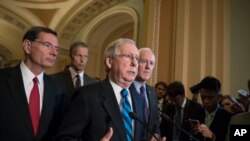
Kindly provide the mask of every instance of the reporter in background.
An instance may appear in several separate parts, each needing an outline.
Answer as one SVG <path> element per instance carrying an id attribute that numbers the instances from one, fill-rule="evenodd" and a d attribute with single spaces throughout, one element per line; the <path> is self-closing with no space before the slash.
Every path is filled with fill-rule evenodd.
<path id="1" fill-rule="evenodd" d="M 204 108 L 198 113 L 201 115 L 201 121 L 199 122 L 203 123 L 199 125 L 198 132 L 204 137 L 206 141 L 208 140 L 217 141 L 221 141 L 225 140 L 230 119 L 232 115 L 232 114 L 228 112 L 223 108 L 219 105 L 219 100 L 221 96 L 221 85 L 220 81 L 216 78 L 212 76 L 208 76 L 201 80 L 200 85 L 200 94 L 202 103 Z"/>
<path id="2" fill-rule="evenodd" d="M 222 95 L 219 102 L 222 107 L 229 112 L 233 114 L 235 114 L 240 113 L 245 111 L 245 110 L 242 104 L 237 101 L 233 96 L 227 95 Z"/>
<path id="3" fill-rule="evenodd" d="M 193 139 L 188 135 L 182 131 L 171 122 L 172 121 L 178 126 L 182 128 L 191 134 L 194 133 L 194 137 L 196 133 L 193 131 L 197 129 L 192 129 L 190 121 L 190 119 L 200 121 L 200 113 L 199 113 L 202 109 L 201 105 L 186 98 L 184 85 L 179 81 L 175 81 L 171 83 L 170 83 L 167 88 L 167 93 L 171 102 L 171 104 L 162 112 L 166 114 L 170 117 L 171 121 L 168 119 L 162 119 L 162 121 L 160 127 L 162 136 L 166 136 L 168 141 L 189 141 Z"/>

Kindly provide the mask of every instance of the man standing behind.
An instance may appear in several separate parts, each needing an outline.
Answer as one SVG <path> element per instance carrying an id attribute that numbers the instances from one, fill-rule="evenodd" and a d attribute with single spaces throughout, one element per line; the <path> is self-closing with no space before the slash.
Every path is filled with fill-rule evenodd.
<path id="1" fill-rule="evenodd" d="M 56 131 L 63 113 L 65 104 L 64 101 L 64 94 L 60 87 L 56 87 L 55 82 L 48 76 L 44 72 L 45 68 L 49 68 L 53 66 L 57 55 L 60 48 L 58 44 L 57 33 L 51 29 L 46 27 L 34 26 L 27 31 L 23 37 L 22 45 L 25 56 L 24 60 L 19 64 L 17 66 L 0 70 L 0 88 L 1 92 L 0 97 L 0 141 L 35 141 L 50 140 L 54 136 L 54 132 Z"/>
<path id="2" fill-rule="evenodd" d="M 146 84 L 146 81 L 149 80 L 152 74 L 155 63 L 155 56 L 151 49 L 149 48 L 143 48 L 139 49 L 139 60 L 138 73 L 136 79 L 131 87 L 135 87 L 136 91 L 137 91 L 139 96 L 143 97 L 143 101 L 139 101 L 137 102 L 142 104 L 143 106 L 140 114 L 137 115 L 139 119 L 139 120 L 143 121 L 146 126 L 150 129 L 152 133 L 159 135 L 160 135 L 159 124 L 159 114 L 158 110 L 156 94 L 155 93 L 154 88 Z M 152 138 L 152 135 L 148 134 L 147 135 L 146 127 L 141 126 L 144 130 L 145 131 L 140 134 L 142 134 L 142 138 L 138 139 L 142 141 L 148 140 Z"/>
<path id="3" fill-rule="evenodd" d="M 64 118 L 64 120 L 57 134 L 57 140 L 63 141 L 66 140 L 75 140 L 80 138 L 84 141 L 99 141 L 111 127 L 113 132 L 111 139 L 113 141 L 132 141 L 139 135 L 135 124 L 129 116 L 130 111 L 137 113 L 139 105 L 134 101 L 139 101 L 136 91 L 129 89 L 137 74 L 139 54 L 136 44 L 133 40 L 121 38 L 116 40 L 109 44 L 105 51 L 105 62 L 107 77 L 105 80 L 99 83 L 91 84 L 80 88 L 75 92 L 76 96 L 72 100 L 69 109 Z"/>
<path id="4" fill-rule="evenodd" d="M 96 80 L 85 73 L 84 70 L 88 60 L 88 46 L 84 42 L 78 41 L 79 42 L 74 42 L 70 47 L 70 52 L 71 64 L 69 68 L 64 71 L 58 73 L 53 75 L 54 78 L 60 83 L 61 83 L 64 88 L 66 88 L 66 90 L 68 94 L 71 97 L 76 89 L 81 86 L 97 82 Z"/>

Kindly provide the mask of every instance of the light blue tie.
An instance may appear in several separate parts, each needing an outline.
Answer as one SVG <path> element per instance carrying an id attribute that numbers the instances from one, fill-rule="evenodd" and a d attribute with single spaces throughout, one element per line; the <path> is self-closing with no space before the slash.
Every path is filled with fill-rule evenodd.
<path id="1" fill-rule="evenodd" d="M 122 98 L 122 114 L 124 125 L 126 130 L 127 138 L 128 141 L 132 141 L 133 140 L 132 137 L 133 139 L 132 134 L 132 120 L 129 115 L 129 114 L 131 111 L 131 107 L 129 102 L 128 99 L 127 94 L 128 96 L 128 91 L 125 89 L 124 88 L 121 92 Z"/>

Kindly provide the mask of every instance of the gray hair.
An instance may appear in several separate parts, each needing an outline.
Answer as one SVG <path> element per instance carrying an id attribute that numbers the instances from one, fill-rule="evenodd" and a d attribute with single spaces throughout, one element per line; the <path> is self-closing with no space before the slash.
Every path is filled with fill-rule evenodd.
<path id="1" fill-rule="evenodd" d="M 106 65 L 106 59 L 108 58 L 112 58 L 119 54 L 120 52 L 120 47 L 125 44 L 131 44 L 136 45 L 136 42 L 134 40 L 126 38 L 120 38 L 110 43 L 105 50 L 104 57 L 104 61 L 106 68 L 106 72 L 108 72 L 108 69 Z"/>
<path id="2" fill-rule="evenodd" d="M 144 48 L 141 48 L 138 50 L 140 54 L 142 51 L 147 51 L 152 53 L 153 55 L 154 53 L 151 48 L 146 47 L 142 47 Z"/>

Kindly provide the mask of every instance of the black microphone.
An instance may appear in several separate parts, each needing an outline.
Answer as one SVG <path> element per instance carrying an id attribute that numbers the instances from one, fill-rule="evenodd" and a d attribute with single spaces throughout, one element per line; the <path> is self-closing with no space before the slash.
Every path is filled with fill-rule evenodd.
<path id="1" fill-rule="evenodd" d="M 137 121 L 141 124 L 142 124 L 145 129 L 146 127 L 146 129 L 150 134 L 151 135 L 158 141 L 160 141 L 159 137 L 160 139 L 160 137 L 155 135 L 148 127 L 149 126 L 144 125 L 146 124 L 140 120 L 134 112 L 130 112 L 129 115 L 131 118 Z"/>
<path id="2" fill-rule="evenodd" d="M 175 123 L 168 115 L 161 112 L 160 115 L 160 116 L 166 120 L 169 120 L 172 124 L 183 132 L 191 138 L 192 140 L 199 141 L 198 139 L 184 129 L 180 126 Z"/>

